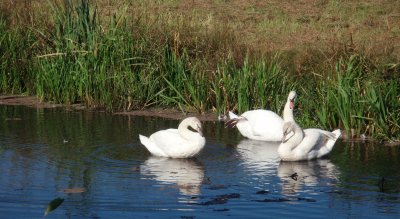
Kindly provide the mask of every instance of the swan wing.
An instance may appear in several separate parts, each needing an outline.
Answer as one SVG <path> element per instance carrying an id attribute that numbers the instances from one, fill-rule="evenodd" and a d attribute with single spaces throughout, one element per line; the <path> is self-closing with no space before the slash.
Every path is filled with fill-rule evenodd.
<path id="1" fill-rule="evenodd" d="M 164 151 L 159 148 L 157 144 L 156 144 L 147 137 L 142 135 L 139 135 L 140 142 L 147 148 L 150 153 L 156 156 L 160 156 L 164 157 L 167 156 Z"/>
<path id="2" fill-rule="evenodd" d="M 312 131 L 313 132 L 318 132 L 322 135 L 323 135 L 328 138 L 332 140 L 336 140 L 337 138 L 336 134 L 332 132 L 327 131 L 319 129 L 315 129 L 314 128 L 310 129 L 305 129 L 309 131 L 308 132 Z"/>
<path id="3" fill-rule="evenodd" d="M 175 150 L 178 147 L 183 144 L 187 144 L 187 140 L 186 140 L 180 136 L 177 129 L 168 129 L 166 130 L 162 130 L 155 133 L 150 136 L 150 140 L 160 149 L 165 153 L 168 155 L 171 150 Z"/>
<path id="4" fill-rule="evenodd" d="M 306 129 L 305 131 L 304 129 L 305 136 L 303 140 L 305 144 L 304 150 L 309 150 L 308 155 L 308 159 L 318 158 L 328 154 L 332 149 L 337 139 L 340 135 L 340 131 L 336 130 L 333 132 L 331 132 L 319 129 Z"/>
<path id="5" fill-rule="evenodd" d="M 302 141 L 299 146 L 304 154 L 306 154 L 312 152 L 312 151 L 317 149 L 323 144 L 324 140 L 324 138 L 322 134 L 316 130 L 314 129 L 305 129 L 304 132 L 304 137 Z"/>
<path id="6" fill-rule="evenodd" d="M 193 136 L 189 139 L 184 138 L 179 134 L 177 129 L 169 129 L 167 130 L 159 131 L 150 136 L 150 140 L 156 144 L 158 148 L 162 150 L 166 155 L 167 157 L 178 158 L 182 158 L 191 157 L 197 155 L 201 151 L 205 144 L 205 138 L 197 134 L 199 136 Z"/>
<path id="7" fill-rule="evenodd" d="M 251 129 L 252 132 L 254 136 L 261 136 L 266 138 L 270 138 L 272 140 L 276 139 L 278 142 L 282 137 L 282 133 L 283 121 L 281 117 L 275 113 L 271 111 L 267 110 L 252 110 L 241 115 L 246 118 L 249 122 Z"/>
<path id="8" fill-rule="evenodd" d="M 139 136 L 141 143 L 148 149 L 150 153 L 156 156 L 168 157 L 169 156 L 169 152 L 174 149 L 175 146 L 178 146 L 182 144 L 185 140 L 179 134 L 177 130 L 178 129 L 169 129 L 165 130 L 162 130 L 154 133 L 148 138 L 144 136 L 140 135 Z"/>

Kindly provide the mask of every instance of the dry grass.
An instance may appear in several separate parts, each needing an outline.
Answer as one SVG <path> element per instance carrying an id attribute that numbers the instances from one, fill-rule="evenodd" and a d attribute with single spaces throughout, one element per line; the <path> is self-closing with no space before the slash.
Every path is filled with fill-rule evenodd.
<path id="1" fill-rule="evenodd" d="M 279 111 L 281 106 L 280 100 L 293 88 L 310 97 L 301 102 L 298 109 L 302 112 L 300 123 L 309 127 L 319 125 L 325 128 L 339 127 L 388 139 L 399 135 L 399 102 L 400 38 L 399 1 L 327 1 L 322 0 L 278 1 L 254 1 L 234 0 L 230 1 L 126 0 L 117 1 L 105 0 L 94 1 L 88 6 L 85 0 L 27 0 L 23 1 L 5 0 L 0 2 L 0 54 L 3 58 L 0 67 L 0 91 L 11 93 L 25 92 L 37 95 L 41 98 L 63 103 L 84 103 L 90 106 L 105 106 L 108 110 L 121 109 L 141 109 L 151 106 L 169 106 L 178 107 L 183 111 L 195 110 L 202 112 L 212 110 L 218 113 L 234 109 L 242 111 L 261 107 Z M 66 8 L 64 2 L 77 1 Z"/>
<path id="2" fill-rule="evenodd" d="M 133 34 L 140 34 L 144 37 L 148 37 L 156 43 L 161 43 L 166 39 L 170 40 L 177 51 L 185 47 L 191 56 L 202 57 L 211 62 L 231 55 L 240 63 L 248 52 L 258 55 L 282 52 L 288 59 L 286 64 L 296 72 L 301 72 L 318 62 L 322 63 L 346 52 L 354 52 L 365 55 L 375 64 L 397 63 L 400 58 L 400 2 L 396 0 L 330 1 L 326 0 L 274 0 L 266 1 L 248 0 L 208 0 L 204 1 L 182 0 L 169 0 L 165 1 L 149 0 L 124 0 L 120 1 L 98 0 L 96 4 L 102 19 L 107 20 L 115 13 L 120 14 L 125 12 L 132 24 L 146 26 L 146 32 L 133 30 Z M 22 24 L 29 26 L 43 25 L 47 20 L 48 4 L 45 0 L 28 0 L 22 1 L 6 0 L 0 3 L 0 9 L 8 19 L 11 25 Z"/>

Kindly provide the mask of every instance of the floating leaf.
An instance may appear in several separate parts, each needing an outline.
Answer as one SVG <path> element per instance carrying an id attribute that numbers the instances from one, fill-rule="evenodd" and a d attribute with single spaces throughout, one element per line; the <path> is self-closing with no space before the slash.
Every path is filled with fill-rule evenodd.
<path id="1" fill-rule="evenodd" d="M 85 188 L 67 188 L 63 190 L 64 193 L 69 194 L 81 193 L 85 192 Z"/>
<path id="2" fill-rule="evenodd" d="M 59 198 L 55 198 L 57 199 L 53 199 L 48 205 L 45 212 L 44 216 L 47 216 L 47 214 L 54 210 L 59 206 L 61 205 L 64 200 L 65 199 Z"/>

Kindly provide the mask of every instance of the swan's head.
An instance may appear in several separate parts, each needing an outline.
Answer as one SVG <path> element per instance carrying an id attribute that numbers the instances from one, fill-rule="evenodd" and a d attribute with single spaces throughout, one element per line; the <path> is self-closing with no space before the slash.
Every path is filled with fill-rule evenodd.
<path id="1" fill-rule="evenodd" d="M 282 143 L 283 143 L 287 142 L 290 138 L 294 136 L 295 132 L 295 123 L 293 122 L 285 122 L 283 126 L 283 132 Z"/>
<path id="2" fill-rule="evenodd" d="M 192 131 L 197 132 L 201 135 L 199 136 L 203 136 L 203 132 L 201 123 L 199 119 L 195 117 L 189 117 L 184 120 L 181 122 L 185 122 L 186 124 L 188 129 Z"/>
<path id="3" fill-rule="evenodd" d="M 290 109 L 294 109 L 294 103 L 297 96 L 297 95 L 295 91 L 291 91 L 288 96 L 288 100 Z"/>

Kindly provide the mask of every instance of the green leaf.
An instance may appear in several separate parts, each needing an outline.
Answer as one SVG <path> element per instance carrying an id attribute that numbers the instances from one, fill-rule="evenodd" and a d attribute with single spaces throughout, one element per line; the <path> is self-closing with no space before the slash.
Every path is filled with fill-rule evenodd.
<path id="1" fill-rule="evenodd" d="M 57 199 L 53 199 L 47 206 L 44 216 L 48 216 L 46 215 L 48 214 L 52 211 L 56 209 L 57 207 L 61 205 L 64 200 L 63 198 L 55 198 Z"/>

